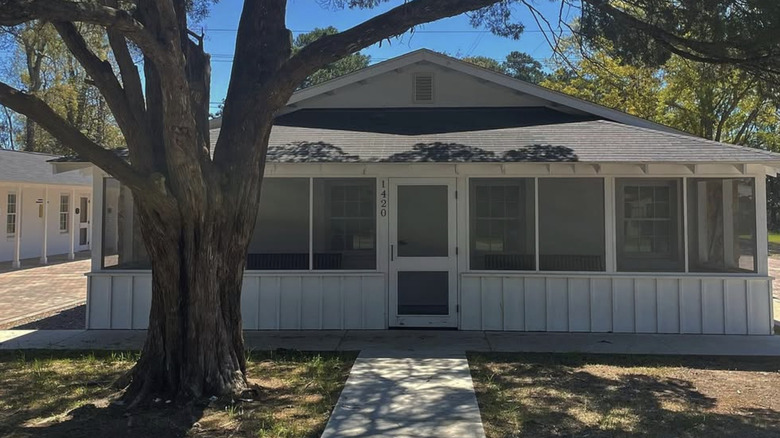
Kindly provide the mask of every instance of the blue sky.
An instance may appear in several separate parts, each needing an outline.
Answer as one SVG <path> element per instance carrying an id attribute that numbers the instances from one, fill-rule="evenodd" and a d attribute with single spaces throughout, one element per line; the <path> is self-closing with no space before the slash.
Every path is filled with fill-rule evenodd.
<path id="1" fill-rule="evenodd" d="M 523 5 L 517 5 L 515 14 L 526 26 L 526 31 L 519 41 L 498 37 L 471 26 L 466 16 L 458 16 L 419 26 L 416 33 L 410 34 L 367 48 L 361 52 L 371 56 L 373 64 L 420 48 L 426 48 L 447 53 L 455 57 L 474 56 L 486 56 L 502 60 L 510 51 L 517 50 L 527 52 L 541 61 L 550 56 L 551 50 L 530 12 Z M 212 92 L 211 101 L 214 108 L 225 96 L 230 73 L 232 55 L 234 51 L 236 33 L 243 0 L 221 0 L 212 9 L 209 17 L 200 25 L 206 36 L 206 50 L 212 54 Z M 321 6 L 319 0 L 288 0 L 287 26 L 295 35 L 319 27 L 333 26 L 340 30 L 347 29 L 399 4 L 396 0 L 373 10 L 334 10 Z M 559 1 L 534 0 L 535 7 L 555 24 L 558 16 Z M 579 11 L 571 10 L 571 19 Z"/>

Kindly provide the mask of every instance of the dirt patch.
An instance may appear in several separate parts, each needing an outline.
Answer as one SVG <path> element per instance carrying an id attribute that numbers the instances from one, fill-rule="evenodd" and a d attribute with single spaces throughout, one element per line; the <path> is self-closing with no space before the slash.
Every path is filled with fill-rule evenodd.
<path id="1" fill-rule="evenodd" d="M 129 414 L 124 407 L 114 403 L 121 394 L 111 387 L 112 383 L 131 367 L 137 358 L 137 353 L 100 352 L 100 353 L 38 351 L 34 352 L 0 352 L 0 437 L 141 437 L 315 437 L 320 435 L 339 396 L 355 358 L 353 354 L 313 354 L 292 352 L 251 354 L 247 362 L 250 379 L 260 390 L 254 397 L 241 400 L 226 398 L 212 400 L 206 399 L 183 407 L 164 400 L 158 400 L 142 410 Z"/>
<path id="2" fill-rule="evenodd" d="M 741 437 L 777 437 L 780 429 L 780 399 L 776 396 L 780 383 L 780 361 L 776 358 L 703 358 L 528 354 L 498 355 L 470 354 L 469 359 L 487 438 L 510 437 Z"/>

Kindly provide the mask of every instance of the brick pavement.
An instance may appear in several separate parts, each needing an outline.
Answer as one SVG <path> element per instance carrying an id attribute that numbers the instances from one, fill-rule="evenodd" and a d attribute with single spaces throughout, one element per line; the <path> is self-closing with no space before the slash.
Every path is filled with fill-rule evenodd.
<path id="1" fill-rule="evenodd" d="M 7 328 L 35 319 L 36 315 L 49 316 L 59 311 L 78 306 L 86 301 L 86 278 L 83 274 L 90 269 L 89 253 L 79 253 L 80 260 L 68 261 L 62 257 L 54 257 L 49 265 L 37 265 L 34 260 L 26 260 L 22 262 L 23 269 L 13 270 L 7 262 L 0 265 L 0 329 Z"/>

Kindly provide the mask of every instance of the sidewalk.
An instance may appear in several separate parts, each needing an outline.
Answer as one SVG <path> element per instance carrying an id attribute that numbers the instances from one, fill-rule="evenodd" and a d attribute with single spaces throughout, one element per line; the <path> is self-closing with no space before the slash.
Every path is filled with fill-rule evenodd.
<path id="1" fill-rule="evenodd" d="M 430 353 L 389 350 L 364 350 L 357 359 L 321 438 L 370 437 L 439 437 L 484 438 L 484 432 L 468 364 L 464 351 L 444 353 L 434 351 Z"/>
<path id="2" fill-rule="evenodd" d="M 378 331 L 245 331 L 245 341 L 247 349 L 262 350 L 287 349 L 307 351 L 355 351 L 374 350 L 424 353 L 462 351 L 489 352 L 534 352 L 678 355 L 780 356 L 780 336 L 685 335 L 560 333 L 541 333 L 446 331 L 385 330 Z M 0 330 L 0 349 L 68 349 L 95 350 L 104 349 L 137 350 L 143 347 L 145 331 L 115 330 Z"/>

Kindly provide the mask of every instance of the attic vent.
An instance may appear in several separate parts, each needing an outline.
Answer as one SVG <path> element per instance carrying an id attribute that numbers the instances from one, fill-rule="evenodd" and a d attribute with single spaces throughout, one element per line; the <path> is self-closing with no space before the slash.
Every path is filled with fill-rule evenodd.
<path id="1" fill-rule="evenodd" d="M 433 102 L 433 73 L 418 73 L 414 75 L 414 94 L 413 98 L 415 103 L 429 103 Z"/>

